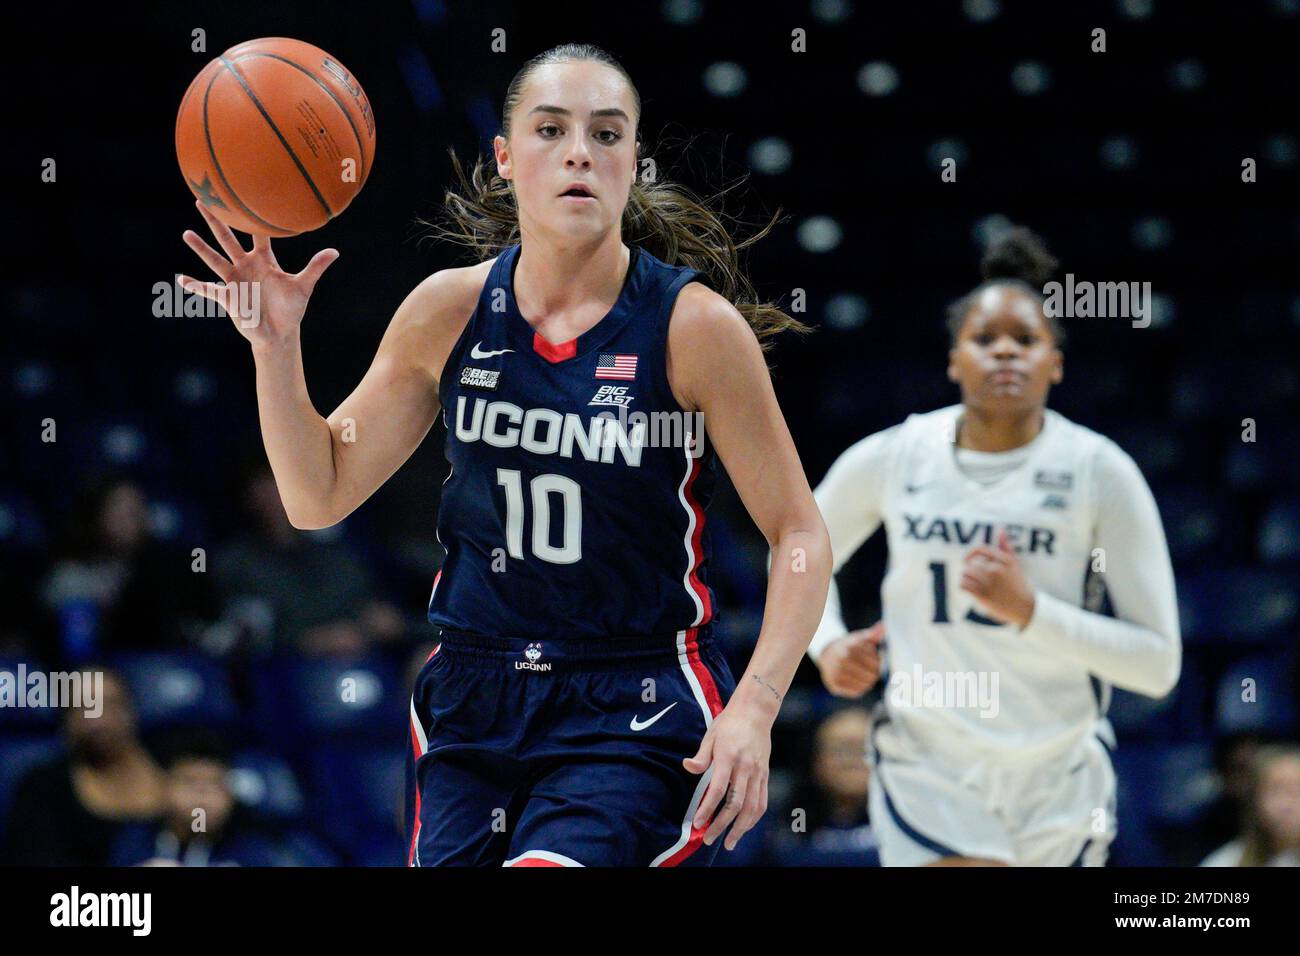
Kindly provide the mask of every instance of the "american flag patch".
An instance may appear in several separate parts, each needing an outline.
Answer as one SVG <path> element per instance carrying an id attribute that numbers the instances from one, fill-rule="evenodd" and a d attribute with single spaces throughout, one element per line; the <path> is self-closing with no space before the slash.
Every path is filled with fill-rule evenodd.
<path id="1" fill-rule="evenodd" d="M 594 378 L 602 379 L 634 380 L 636 375 L 637 359 L 636 354 L 617 354 L 601 353 L 598 358 Z"/>

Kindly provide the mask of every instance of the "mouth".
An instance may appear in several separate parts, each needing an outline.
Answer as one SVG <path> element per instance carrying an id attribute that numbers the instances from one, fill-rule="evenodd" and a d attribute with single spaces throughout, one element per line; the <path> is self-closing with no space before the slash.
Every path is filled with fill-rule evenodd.
<path id="1" fill-rule="evenodd" d="M 995 384 L 1011 383 L 1018 384 L 1024 382 L 1028 377 L 1026 373 L 1011 369 L 997 369 L 987 376 L 989 381 Z"/>
<path id="2" fill-rule="evenodd" d="M 566 191 L 560 194 L 559 198 L 577 202 L 595 202 L 595 197 L 588 187 L 581 184 L 575 183 L 569 187 Z"/>

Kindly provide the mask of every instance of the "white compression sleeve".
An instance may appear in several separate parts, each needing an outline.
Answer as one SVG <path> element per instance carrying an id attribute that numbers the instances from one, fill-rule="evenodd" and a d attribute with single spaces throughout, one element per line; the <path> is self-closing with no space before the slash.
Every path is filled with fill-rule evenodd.
<path id="1" fill-rule="evenodd" d="M 816 662 L 825 645 L 848 632 L 842 616 L 839 594 L 834 575 L 880 526 L 885 470 L 889 459 L 890 443 L 899 426 L 895 426 L 863 439 L 851 446 L 836 460 L 814 492 L 830 536 L 833 556 L 833 572 L 823 616 L 810 644 L 808 654 Z"/>
<path id="2" fill-rule="evenodd" d="M 1173 571 L 1156 502 L 1137 465 L 1118 447 L 1107 441 L 1099 455 L 1095 471 L 1097 511 L 1094 547 L 1102 549 L 1106 568 L 1102 574 L 1117 617 L 1111 618 L 1081 608 L 1037 590 L 1034 612 L 1022 635 L 1084 666 L 1099 677 L 1122 688 L 1155 698 L 1165 696 L 1176 685 L 1181 666 L 1181 642 Z"/>

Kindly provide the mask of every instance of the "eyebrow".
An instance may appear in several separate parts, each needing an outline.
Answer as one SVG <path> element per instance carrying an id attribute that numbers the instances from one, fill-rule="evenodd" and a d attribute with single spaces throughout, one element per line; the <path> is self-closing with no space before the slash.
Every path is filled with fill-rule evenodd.
<path id="1" fill-rule="evenodd" d="M 1007 319 L 1001 315 L 994 317 L 986 317 L 971 330 L 973 335 L 992 331 L 989 326 L 996 326 L 1007 320 L 1015 325 L 1016 331 L 1038 333 L 1041 328 L 1040 324 L 1028 319 L 1017 316 Z"/>
<path id="2" fill-rule="evenodd" d="M 597 110 L 591 110 L 590 117 L 620 117 L 624 120 L 631 122 L 628 116 L 621 108 L 606 108 Z M 562 107 L 546 104 L 542 104 L 533 108 L 530 113 L 542 112 L 565 116 L 572 116 L 572 111 Z"/>

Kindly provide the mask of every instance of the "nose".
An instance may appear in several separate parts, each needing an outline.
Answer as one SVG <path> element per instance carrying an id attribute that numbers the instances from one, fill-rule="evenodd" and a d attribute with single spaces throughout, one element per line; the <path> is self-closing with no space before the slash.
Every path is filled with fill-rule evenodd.
<path id="1" fill-rule="evenodd" d="M 1015 358 L 1019 353 L 1020 345 L 1011 335 L 1001 335 L 995 341 L 993 345 L 993 353 L 995 358 Z"/>
<path id="2" fill-rule="evenodd" d="M 591 156 L 586 142 L 580 137 L 572 137 L 565 158 L 566 166 L 571 168 L 577 166 L 584 168 L 589 168 L 591 164 Z"/>

